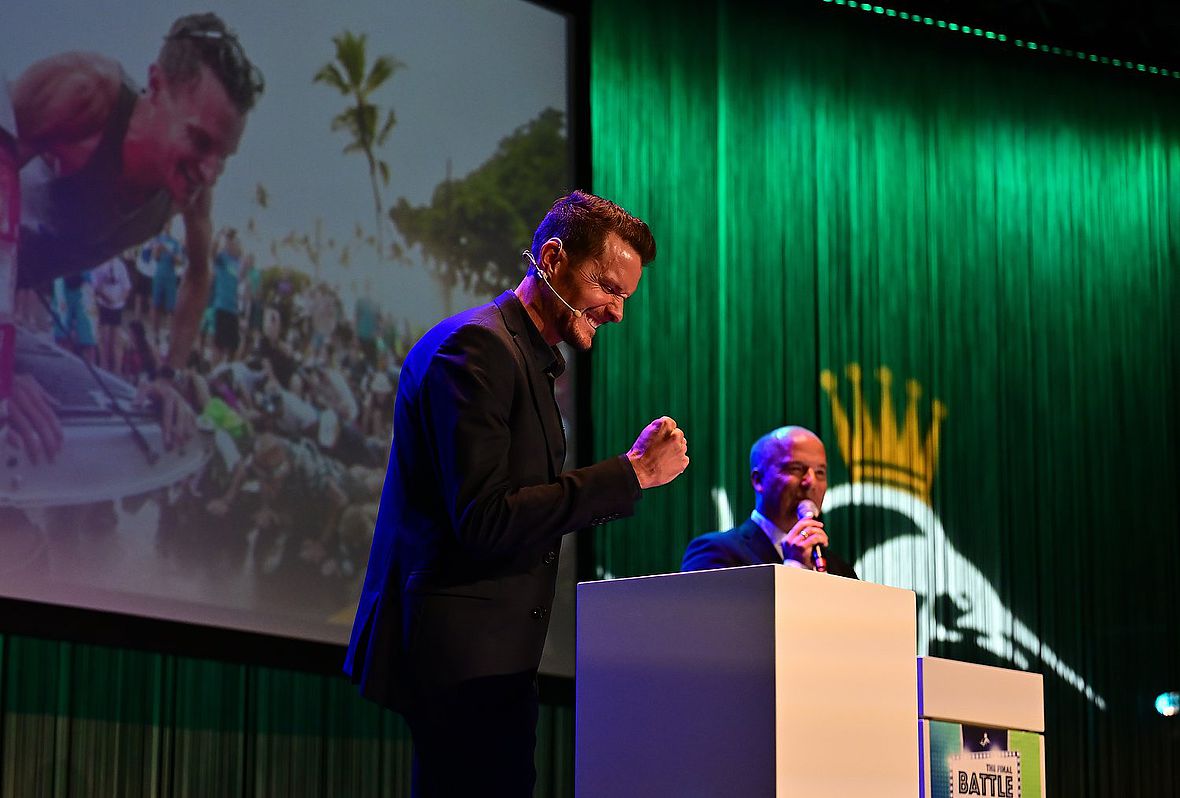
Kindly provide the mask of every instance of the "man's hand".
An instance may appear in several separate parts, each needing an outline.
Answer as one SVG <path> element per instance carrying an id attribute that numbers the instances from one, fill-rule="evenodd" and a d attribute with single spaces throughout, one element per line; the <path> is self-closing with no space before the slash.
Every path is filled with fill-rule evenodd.
<path id="1" fill-rule="evenodd" d="M 688 465 L 687 444 L 683 431 L 679 429 L 673 419 L 665 416 L 653 421 L 645 427 L 627 454 L 642 489 L 660 486 L 669 483 L 684 471 Z"/>
<path id="2" fill-rule="evenodd" d="M 165 448 L 170 449 L 177 445 L 182 445 L 192 438 L 196 429 L 196 419 L 192 410 L 173 385 L 166 379 L 158 378 L 145 384 L 140 388 L 138 399 L 151 399 L 158 405 L 161 415 L 161 423 Z"/>
<path id="3" fill-rule="evenodd" d="M 812 554 L 815 545 L 819 544 L 826 548 L 829 544 L 828 537 L 823 528 L 823 523 L 813 518 L 806 518 L 798 521 L 788 533 L 784 547 L 784 560 L 793 560 L 798 562 L 808 569 L 814 569 Z"/>
<path id="4" fill-rule="evenodd" d="M 42 457 L 47 462 L 52 462 L 63 443 L 63 435 L 61 425 L 52 406 L 54 400 L 30 374 L 18 374 L 13 376 L 12 392 L 9 402 L 9 427 L 7 433 L 7 442 L 11 445 L 20 446 L 32 464 L 37 464 Z"/>

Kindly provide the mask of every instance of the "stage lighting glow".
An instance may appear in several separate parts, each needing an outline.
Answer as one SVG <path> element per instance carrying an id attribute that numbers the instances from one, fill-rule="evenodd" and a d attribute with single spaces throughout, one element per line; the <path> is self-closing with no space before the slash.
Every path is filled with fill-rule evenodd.
<path id="1" fill-rule="evenodd" d="M 1158 713 L 1165 717 L 1172 717 L 1180 715 L 1180 692 L 1167 692 L 1159 695 L 1155 700 L 1155 708 Z"/>

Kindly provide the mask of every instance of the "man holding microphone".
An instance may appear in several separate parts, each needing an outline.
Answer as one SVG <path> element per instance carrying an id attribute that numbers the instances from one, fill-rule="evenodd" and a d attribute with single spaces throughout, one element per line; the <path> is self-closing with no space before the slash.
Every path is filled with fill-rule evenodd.
<path id="1" fill-rule="evenodd" d="M 787 426 L 769 432 L 754 443 L 750 455 L 751 482 L 755 492 L 755 507 L 749 519 L 734 529 L 708 533 L 691 541 L 683 558 L 682 572 L 759 564 L 776 563 L 813 570 L 819 570 L 845 577 L 858 578 L 848 563 L 828 550 L 829 539 L 823 523 L 817 518 L 827 486 L 827 460 L 824 444 L 813 432 L 798 426 Z"/>

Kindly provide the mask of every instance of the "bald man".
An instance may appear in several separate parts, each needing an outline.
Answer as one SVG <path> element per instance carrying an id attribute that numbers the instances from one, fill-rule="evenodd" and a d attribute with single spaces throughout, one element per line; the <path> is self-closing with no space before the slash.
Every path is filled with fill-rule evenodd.
<path id="1" fill-rule="evenodd" d="M 829 550 L 829 538 L 822 522 L 814 518 L 798 519 L 797 509 L 800 502 L 808 498 L 821 508 L 827 485 L 827 461 L 825 448 L 818 436 L 803 427 L 787 426 L 769 432 L 754 443 L 750 453 L 751 482 L 755 493 L 755 507 L 749 519 L 734 529 L 708 533 L 693 540 L 686 549 L 681 570 L 690 571 L 773 563 L 814 570 L 812 551 L 817 544 L 823 546 L 829 573 L 856 579 L 852 566 Z"/>

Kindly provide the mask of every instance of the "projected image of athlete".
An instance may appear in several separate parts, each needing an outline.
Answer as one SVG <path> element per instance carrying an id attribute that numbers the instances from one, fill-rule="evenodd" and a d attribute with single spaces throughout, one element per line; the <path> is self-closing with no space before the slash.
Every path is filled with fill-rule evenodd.
<path id="1" fill-rule="evenodd" d="M 40 290 L 58 277 L 81 273 L 157 236 L 177 214 L 184 223 L 187 270 L 178 294 L 165 366 L 146 391 L 160 405 L 165 446 L 189 436 L 193 417 L 167 378 L 185 364 L 207 303 L 211 282 L 212 190 L 229 157 L 237 150 L 247 115 L 263 89 L 262 79 L 233 33 L 215 14 L 196 14 L 178 19 L 167 33 L 157 59 L 149 66 L 146 88 L 138 89 L 118 62 L 96 53 L 70 52 L 42 59 L 0 89 L 0 144 L 7 144 L 8 158 L 0 158 L 0 188 L 6 208 L 19 201 L 20 233 L 16 253 L 18 287 Z M 18 373 L 10 402 L 10 437 L 15 437 L 31 460 L 53 458 L 62 443 L 61 427 L 51 401 L 34 375 Z M 18 200 L 12 170 L 20 172 Z"/>

